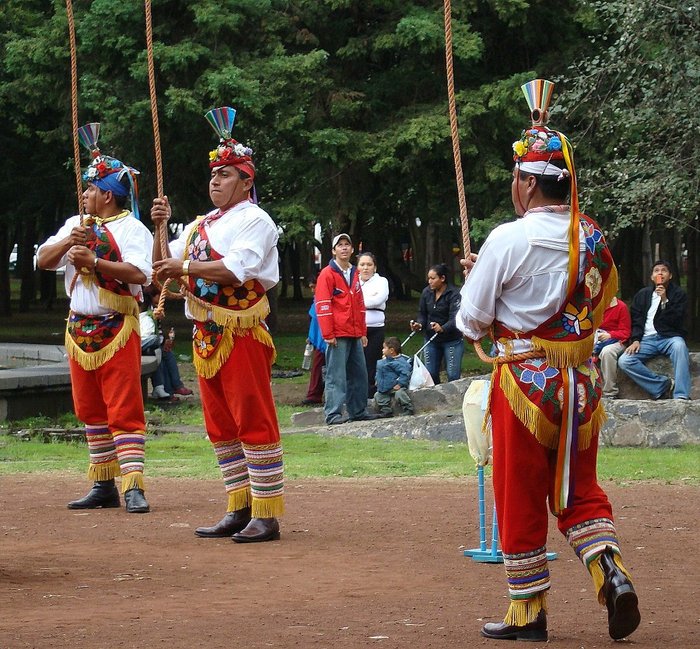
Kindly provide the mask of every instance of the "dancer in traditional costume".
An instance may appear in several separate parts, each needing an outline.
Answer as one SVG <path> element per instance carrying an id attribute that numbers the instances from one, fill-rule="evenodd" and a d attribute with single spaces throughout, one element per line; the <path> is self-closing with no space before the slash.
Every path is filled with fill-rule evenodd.
<path id="1" fill-rule="evenodd" d="M 599 225 L 579 211 L 572 148 L 564 134 L 546 128 L 552 83 L 538 79 L 523 86 L 532 114 L 532 124 L 513 145 L 515 156 L 511 194 L 518 220 L 497 227 L 489 236 L 476 259 L 466 262 L 468 276 L 463 289 L 458 324 L 467 337 L 476 341 L 490 333 L 499 353 L 493 372 L 489 409 L 493 440 L 493 477 L 500 536 L 511 602 L 503 623 L 486 623 L 481 633 L 491 639 L 547 640 L 547 594 L 550 584 L 546 547 L 548 521 L 547 502 L 562 533 L 590 573 L 599 602 L 608 608 L 610 636 L 617 640 L 634 632 L 640 621 L 637 596 L 623 564 L 611 506 L 596 477 L 598 434 L 604 419 L 600 379 L 591 358 L 595 332 L 617 288 L 617 271 Z"/>
<path id="2" fill-rule="evenodd" d="M 57 233 L 40 246 L 37 252 L 38 266 L 43 269 L 54 270 L 65 265 L 65 287 L 70 299 L 70 309 L 65 340 L 69 360 L 75 415 L 84 422 L 90 458 L 88 477 L 95 482 L 87 496 L 67 504 L 72 510 L 120 506 L 120 500 L 114 477 L 120 476 L 127 512 L 144 513 L 150 510 L 144 495 L 145 422 L 141 384 L 141 358 L 138 302 L 141 298 L 141 286 L 150 282 L 152 235 L 138 218 L 136 170 L 113 158 L 101 154 L 97 146 L 99 124 L 93 123 L 79 129 L 80 139 L 92 152 L 93 159 L 83 177 L 88 186 L 82 197 L 86 217 L 82 223 L 79 215 L 70 217 Z M 131 211 L 126 207 L 130 199 Z"/>
<path id="3" fill-rule="evenodd" d="M 265 321 L 269 308 L 266 292 L 278 283 L 277 228 L 270 216 L 251 200 L 255 173 L 251 150 L 230 137 L 236 111 L 230 107 L 209 111 L 207 118 L 221 137 L 220 145 L 210 153 L 210 196 L 215 209 L 184 228 L 182 235 L 169 245 L 171 257 L 154 262 L 154 270 L 160 279 L 185 276 L 191 293 L 186 298 L 186 315 L 194 321 L 193 358 L 199 381 L 205 425 L 219 464 L 228 496 L 227 514 L 212 527 L 197 527 L 195 534 L 201 537 L 230 537 L 237 542 L 257 542 L 274 540 L 280 537 L 278 518 L 283 512 L 283 461 L 280 435 L 271 388 L 271 366 L 274 360 L 275 349 Z M 171 215 L 168 198 L 155 198 L 151 213 L 154 223 L 167 222 Z"/>

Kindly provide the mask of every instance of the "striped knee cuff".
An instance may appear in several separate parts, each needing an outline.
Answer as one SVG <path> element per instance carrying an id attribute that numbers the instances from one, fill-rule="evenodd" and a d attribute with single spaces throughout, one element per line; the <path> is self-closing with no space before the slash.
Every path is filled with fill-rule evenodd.
<path id="1" fill-rule="evenodd" d="M 243 445 L 243 450 L 245 454 L 249 473 L 252 499 L 252 516 L 266 518 L 279 516 L 284 512 L 283 485 L 283 456 L 282 447 L 280 443 L 264 445 Z"/>
<path id="2" fill-rule="evenodd" d="M 250 482 L 246 460 L 240 441 L 213 442 L 214 450 L 228 496 L 227 511 L 231 512 L 249 506 L 251 498 L 250 493 Z"/>
<path id="3" fill-rule="evenodd" d="M 120 474 L 119 465 L 117 461 L 117 455 L 113 437 L 106 423 L 97 425 L 85 425 L 85 431 L 89 454 L 89 460 L 88 479 L 95 481 L 100 481 L 113 479 Z"/>
<path id="4" fill-rule="evenodd" d="M 504 554 L 504 562 L 511 600 L 527 600 L 532 598 L 537 594 L 548 589 L 550 585 L 546 546 L 530 552 L 515 554 Z"/>
<path id="5" fill-rule="evenodd" d="M 145 457 L 145 435 L 144 431 L 132 431 L 130 432 L 120 431 L 113 434 L 117 457 L 123 478 L 122 483 L 122 491 L 124 492 L 131 488 L 136 487 L 143 488 L 143 476 Z"/>

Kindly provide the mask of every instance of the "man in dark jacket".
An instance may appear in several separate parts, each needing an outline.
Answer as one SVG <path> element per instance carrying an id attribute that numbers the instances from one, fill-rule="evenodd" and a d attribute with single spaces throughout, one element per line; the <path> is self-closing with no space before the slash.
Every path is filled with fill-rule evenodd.
<path id="1" fill-rule="evenodd" d="M 632 329 L 631 343 L 620 357 L 618 361 L 619 368 L 655 399 L 668 395 L 676 399 L 689 399 L 691 386 L 689 354 L 685 341 L 686 331 L 684 325 L 687 307 L 687 296 L 681 288 L 669 282 L 673 278 L 669 261 L 660 260 L 655 263 L 650 277 L 654 285 L 642 289 L 635 295 L 631 308 Z M 659 355 L 669 356 L 674 368 L 674 379 L 653 372 L 643 363 Z"/>
<path id="2" fill-rule="evenodd" d="M 367 344 L 364 300 L 356 267 L 349 262 L 354 250 L 349 235 L 342 233 L 334 237 L 332 244 L 333 260 L 319 273 L 315 295 L 317 316 L 323 338 L 327 345 L 326 352 L 325 400 L 324 409 L 326 423 L 330 425 L 343 423 L 348 420 L 341 412 L 345 403 L 350 420 L 375 419 L 376 415 L 367 413 L 367 401 L 368 383 L 363 348 Z"/>

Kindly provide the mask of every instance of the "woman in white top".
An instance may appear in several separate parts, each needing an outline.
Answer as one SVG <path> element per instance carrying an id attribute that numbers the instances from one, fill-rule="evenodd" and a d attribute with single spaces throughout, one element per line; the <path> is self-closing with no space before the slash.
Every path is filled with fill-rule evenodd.
<path id="1" fill-rule="evenodd" d="M 371 252 L 362 252 L 357 259 L 357 263 L 366 311 L 367 339 L 367 345 L 364 350 L 368 376 L 368 397 L 372 398 L 376 390 L 375 375 L 377 361 L 382 357 L 382 348 L 384 337 L 385 313 L 386 304 L 389 296 L 389 288 L 387 279 L 376 273 L 376 258 Z"/>

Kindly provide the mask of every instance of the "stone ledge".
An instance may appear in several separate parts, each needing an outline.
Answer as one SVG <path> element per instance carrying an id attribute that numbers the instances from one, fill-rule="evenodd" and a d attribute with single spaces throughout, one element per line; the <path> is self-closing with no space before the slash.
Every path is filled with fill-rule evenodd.
<path id="1" fill-rule="evenodd" d="M 327 426 L 324 422 L 323 410 L 319 408 L 292 414 L 292 423 L 308 432 L 334 437 L 348 435 L 364 438 L 380 438 L 395 437 L 405 439 L 426 439 L 440 441 L 467 442 L 461 411 L 463 396 L 472 380 L 489 378 L 489 374 L 477 377 L 472 377 L 412 392 L 411 395 L 417 414 L 413 416 L 396 416 L 392 418 L 363 422 L 350 422 L 341 425 Z M 605 399 L 604 404 L 609 417 L 600 435 L 601 446 L 660 447 L 675 447 L 687 444 L 700 444 L 700 401 L 631 399 Z"/>

